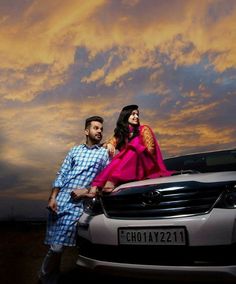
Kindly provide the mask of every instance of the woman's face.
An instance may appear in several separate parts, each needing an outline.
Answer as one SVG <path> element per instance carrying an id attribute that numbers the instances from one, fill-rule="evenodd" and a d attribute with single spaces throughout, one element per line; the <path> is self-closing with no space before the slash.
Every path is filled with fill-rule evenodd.
<path id="1" fill-rule="evenodd" d="M 132 125 L 138 125 L 139 123 L 139 111 L 137 110 L 133 110 L 131 114 L 128 119 L 128 123 Z"/>

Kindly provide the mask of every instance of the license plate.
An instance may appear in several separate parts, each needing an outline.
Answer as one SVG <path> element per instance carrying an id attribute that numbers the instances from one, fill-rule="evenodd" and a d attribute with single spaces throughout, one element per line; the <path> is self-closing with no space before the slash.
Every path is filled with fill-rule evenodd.
<path id="1" fill-rule="evenodd" d="M 119 244 L 126 245 L 187 245 L 186 230 L 184 227 L 172 227 L 146 228 L 142 227 L 144 228 L 119 228 L 118 231 L 118 236 Z"/>

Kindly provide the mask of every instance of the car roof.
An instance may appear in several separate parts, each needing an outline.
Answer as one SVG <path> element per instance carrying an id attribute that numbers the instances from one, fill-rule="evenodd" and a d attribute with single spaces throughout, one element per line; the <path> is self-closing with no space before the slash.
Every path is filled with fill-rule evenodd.
<path id="1" fill-rule="evenodd" d="M 236 151 L 236 147 L 232 148 L 224 149 L 212 150 L 208 150 L 199 152 L 195 152 L 183 154 L 176 155 L 165 158 L 164 160 L 166 160 L 174 158 L 184 157 L 191 156 L 202 155 L 218 153 L 229 152 Z"/>

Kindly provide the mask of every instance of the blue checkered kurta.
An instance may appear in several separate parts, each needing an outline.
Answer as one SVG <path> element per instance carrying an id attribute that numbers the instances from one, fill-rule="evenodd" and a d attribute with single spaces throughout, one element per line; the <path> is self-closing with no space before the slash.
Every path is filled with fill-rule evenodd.
<path id="1" fill-rule="evenodd" d="M 49 216 L 47 224 L 47 231 L 45 240 L 45 244 L 59 244 L 67 246 L 73 246 L 76 244 L 77 226 L 77 222 L 83 211 L 83 206 L 82 202 L 73 200 L 70 195 L 73 189 L 89 187 L 94 178 L 109 162 L 109 157 L 106 149 L 97 145 L 90 148 L 84 144 L 76 146 L 71 149 L 67 155 L 52 186 L 60 188 L 57 198 L 57 214 L 49 212 Z"/>

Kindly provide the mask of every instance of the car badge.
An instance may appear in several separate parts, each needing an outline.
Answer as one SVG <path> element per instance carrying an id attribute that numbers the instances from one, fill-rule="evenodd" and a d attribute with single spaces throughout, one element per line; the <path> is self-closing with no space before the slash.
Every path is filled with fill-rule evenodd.
<path id="1" fill-rule="evenodd" d="M 149 191 L 142 194 L 143 199 L 141 205 L 144 207 L 152 207 L 157 205 L 161 202 L 162 196 L 161 192 L 157 190 L 152 190 L 154 191 Z"/>

